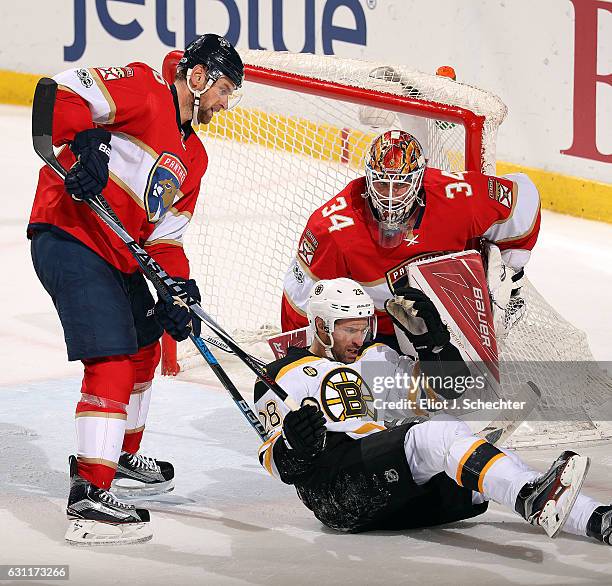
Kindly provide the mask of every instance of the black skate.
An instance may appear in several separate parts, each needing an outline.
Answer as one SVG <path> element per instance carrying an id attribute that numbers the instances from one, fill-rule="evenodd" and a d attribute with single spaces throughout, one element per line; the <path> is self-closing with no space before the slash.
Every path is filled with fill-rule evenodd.
<path id="1" fill-rule="evenodd" d="M 104 489 L 98 488 L 88 481 L 79 476 L 77 470 L 77 461 L 74 456 L 70 456 L 70 492 L 66 511 L 71 523 L 65 536 L 66 540 L 72 544 L 79 545 L 107 545 L 145 542 L 151 539 L 152 533 L 149 524 L 149 512 L 145 509 L 140 509 L 117 500 L 114 495 Z"/>
<path id="2" fill-rule="evenodd" d="M 555 537 L 563 526 L 572 508 L 581 487 L 589 466 L 589 458 L 580 456 L 570 451 L 564 451 L 553 464 L 547 473 L 535 481 L 526 485 L 520 490 L 515 507 L 517 512 L 532 524 L 541 526 L 550 537 Z"/>
<path id="3" fill-rule="evenodd" d="M 114 493 L 121 496 L 130 496 L 135 497 L 155 495 L 172 491 L 174 487 L 174 469 L 171 463 L 157 460 L 137 454 L 131 454 L 127 452 L 122 452 L 118 462 L 115 478 L 111 486 Z"/>
<path id="4" fill-rule="evenodd" d="M 587 534 L 589 537 L 593 537 L 602 542 L 609 545 L 612 545 L 612 505 L 597 507 L 589 519 L 587 525 Z"/>

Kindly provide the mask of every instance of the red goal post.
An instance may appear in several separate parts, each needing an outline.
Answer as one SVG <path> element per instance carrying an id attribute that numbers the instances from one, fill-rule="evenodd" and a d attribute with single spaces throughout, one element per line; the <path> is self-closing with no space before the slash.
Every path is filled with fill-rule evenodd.
<path id="1" fill-rule="evenodd" d="M 209 156 L 209 166 L 204 177 L 198 203 L 184 242 L 193 277 L 197 280 L 206 310 L 242 344 L 258 355 L 262 348 L 257 342 L 279 330 L 283 278 L 295 253 L 299 237 L 311 213 L 339 192 L 349 181 L 363 174 L 363 157 L 371 141 L 383 130 L 400 127 L 413 133 L 422 143 L 429 165 L 451 172 L 474 170 L 495 175 L 497 129 L 506 116 L 506 107 L 499 98 L 479 88 L 402 66 L 324 56 L 258 51 L 241 52 L 245 67 L 243 98 L 234 110 L 218 113 L 211 123 L 198 129 Z M 541 422 L 531 422 L 527 429 L 511 438 L 514 447 L 612 438 L 612 425 L 598 417 L 609 398 L 612 380 L 594 364 L 585 334 L 559 315 L 526 279 L 522 290 L 526 311 L 503 340 L 498 340 L 503 390 L 529 380 L 541 388 Z M 201 364 L 188 341 L 177 345 L 166 336 L 162 356 L 162 373 L 175 374 L 182 368 Z M 181 52 L 174 51 L 164 60 L 163 77 L 171 83 Z M 551 408 L 557 419 L 550 421 Z"/>
<path id="2" fill-rule="evenodd" d="M 358 174 L 366 146 L 384 127 L 376 128 L 358 119 L 364 111 L 385 113 L 400 124 L 405 120 L 428 122 L 418 137 L 425 144 L 430 164 L 452 171 L 475 170 L 495 173 L 495 144 L 497 128 L 506 115 L 506 107 L 497 96 L 447 78 L 423 73 L 401 66 L 311 55 L 246 50 L 242 55 L 245 65 L 244 97 L 235 110 L 220 114 L 208 128 L 201 127 L 200 133 L 208 150 L 212 139 L 233 143 L 232 155 L 243 147 L 252 161 L 258 156 L 249 150 L 249 143 L 261 146 L 273 152 L 289 153 L 297 158 L 309 157 L 319 164 L 329 163 L 330 168 L 321 172 L 328 177 L 312 186 L 311 192 L 320 189 L 322 193 L 306 198 L 301 194 L 288 195 L 295 201 L 305 201 L 295 220 L 295 233 L 283 245 L 291 253 L 307 217 L 322 201 L 333 195 L 330 182 L 339 187 Z M 165 374 L 176 374 L 179 369 L 176 346 L 167 336 L 164 340 L 162 369 Z M 183 51 L 171 51 L 164 60 L 162 74 L 169 83 L 173 82 L 177 64 Z M 202 197 L 206 198 L 209 185 L 220 180 L 214 177 L 218 163 L 211 156 L 211 163 L 203 182 Z M 267 281 L 281 278 L 285 267 L 276 267 L 274 275 L 266 275 Z M 276 320 L 271 315 L 255 325 L 255 329 Z M 290 105 L 298 99 L 306 106 L 292 110 Z M 194 275 L 202 277 L 196 258 Z M 344 173 L 332 168 L 339 163 L 345 167 Z M 269 156 L 259 154 L 261 160 L 269 163 Z M 265 104 L 257 97 L 261 94 L 267 96 Z M 224 326 L 235 330 L 235 322 Z M 201 220 L 197 214 L 193 221 L 198 224 Z M 326 105 L 319 112 L 318 104 Z M 330 181 L 332 174 L 339 179 Z M 280 301 L 280 290 L 275 293 Z"/>
<path id="3" fill-rule="evenodd" d="M 335 82 L 245 63 L 245 82 L 272 86 L 278 89 L 283 89 L 366 106 L 374 106 L 379 109 L 463 125 L 465 129 L 465 170 L 483 170 L 483 133 L 485 117 L 460 106 L 388 93 L 378 90 L 342 84 Z M 178 62 L 184 52 L 177 50 L 169 53 L 164 60 L 162 74 L 165 80 L 172 84 Z M 505 107 L 500 107 L 502 115 L 498 125 L 505 116 Z M 453 79 L 448 83 L 456 83 Z"/>

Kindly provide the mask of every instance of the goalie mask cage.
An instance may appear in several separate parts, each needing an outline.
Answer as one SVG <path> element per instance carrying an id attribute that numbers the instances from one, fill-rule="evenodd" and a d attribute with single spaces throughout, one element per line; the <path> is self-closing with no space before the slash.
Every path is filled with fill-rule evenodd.
<path id="1" fill-rule="evenodd" d="M 495 149 L 497 129 L 506 116 L 506 107 L 499 98 L 480 89 L 442 77 L 423 73 L 406 67 L 325 56 L 259 51 L 241 52 L 245 67 L 244 95 L 236 108 L 217 115 L 212 123 L 198 130 L 209 155 L 209 166 L 203 180 L 199 201 L 184 242 L 193 277 L 197 279 L 206 310 L 240 342 L 260 340 L 279 330 L 283 277 L 296 251 L 298 240 L 311 213 L 363 172 L 364 152 L 378 133 L 399 125 L 421 140 L 429 165 L 449 171 L 475 170 L 495 175 Z M 593 360 L 585 335 L 560 316 L 527 281 L 524 290 L 528 310 L 500 344 L 502 367 L 502 383 L 510 387 L 530 379 L 542 390 L 541 422 L 524 424 L 510 442 L 517 447 L 611 438 L 611 426 L 595 416 L 612 396 L 611 379 L 588 362 Z M 162 372 L 174 374 L 187 365 L 192 354 L 189 341 L 177 345 L 165 335 L 162 359 Z M 174 51 L 165 58 L 163 76 L 171 82 L 182 51 Z M 584 361 L 573 381 L 567 381 L 568 368 L 556 369 L 554 361 Z M 551 408 L 557 420 L 549 422 Z"/>

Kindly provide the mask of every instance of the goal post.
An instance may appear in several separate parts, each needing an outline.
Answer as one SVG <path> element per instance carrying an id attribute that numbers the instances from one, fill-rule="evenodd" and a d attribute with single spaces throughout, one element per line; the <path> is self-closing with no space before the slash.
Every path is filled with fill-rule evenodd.
<path id="1" fill-rule="evenodd" d="M 431 165 L 451 171 L 474 170 L 494 173 L 496 130 L 506 114 L 506 106 L 496 96 L 450 79 L 423 73 L 403 66 L 359 61 L 334 57 L 247 50 L 241 54 L 246 67 L 242 96 L 237 108 L 217 115 L 211 124 L 198 129 L 209 154 L 210 164 L 203 180 L 199 204 L 184 242 L 194 275 L 204 284 L 206 304 L 227 330 L 272 331 L 279 326 L 282 278 L 307 219 L 314 210 L 362 172 L 364 153 L 375 136 L 384 130 L 363 122 L 363 110 L 384 112 L 390 126 L 407 120 L 419 126 L 419 137 Z M 170 374 L 178 373 L 182 352 L 169 337 L 164 338 L 163 371 Z M 258 301 L 254 306 L 222 285 L 245 277 Z M 171 83 L 182 51 L 171 51 L 163 62 L 163 77 Z M 382 69 L 389 74 L 376 77 L 371 72 Z"/>
<path id="2" fill-rule="evenodd" d="M 193 277 L 197 280 L 206 310 L 239 341 L 258 340 L 279 331 L 283 277 L 296 251 L 297 243 L 311 213 L 363 173 L 364 155 L 371 141 L 384 130 L 399 126 L 415 135 L 423 145 L 429 165 L 451 172 L 473 170 L 495 175 L 497 131 L 508 110 L 497 96 L 470 85 L 402 66 L 325 56 L 244 50 L 245 77 L 240 104 L 230 111 L 217 114 L 211 123 L 198 129 L 209 156 L 209 166 L 203 180 L 198 203 L 184 242 Z M 562 443 L 579 437 L 596 440 L 612 436 L 609 423 L 596 420 L 601 407 L 612 398 L 612 380 L 594 368 L 562 368 L 559 364 L 593 363 L 586 336 L 556 312 L 527 280 L 523 290 L 527 302 L 525 315 L 500 344 L 504 374 L 516 381 L 532 381 L 542 388 L 542 409 L 555 409 L 566 422 L 545 422 L 546 413 L 541 411 L 543 421 L 531 427 L 528 435 L 516 434 L 515 445 Z M 187 343 L 176 344 L 165 336 L 162 360 L 163 373 L 176 374 L 188 361 L 190 347 Z M 174 50 L 164 60 L 163 77 L 171 83 L 182 52 Z"/>

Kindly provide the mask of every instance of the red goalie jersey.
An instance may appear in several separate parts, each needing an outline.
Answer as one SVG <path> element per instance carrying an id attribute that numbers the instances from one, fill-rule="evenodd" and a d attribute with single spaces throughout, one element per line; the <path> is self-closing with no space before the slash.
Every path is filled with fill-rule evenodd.
<path id="1" fill-rule="evenodd" d="M 384 311 L 384 303 L 395 287 L 407 284 L 407 264 L 436 254 L 461 251 L 477 247 L 481 236 L 497 244 L 506 263 L 517 269 L 525 265 L 538 236 L 540 221 L 540 201 L 537 189 L 525 174 L 517 174 L 502 178 L 484 175 L 477 172 L 449 173 L 427 167 L 423 181 L 425 204 L 419 211 L 413 229 L 398 247 L 382 248 L 373 237 L 366 216 L 366 182 L 364 177 L 352 181 L 336 196 L 312 214 L 300 239 L 297 254 L 285 277 L 282 305 L 282 327 L 285 332 L 307 325 L 306 306 L 313 283 L 321 279 L 348 277 L 359 282 L 374 300 L 379 320 L 379 333 L 389 335 L 394 333 L 392 323 Z"/>
<path id="2" fill-rule="evenodd" d="M 173 86 L 169 86 L 157 72 L 143 63 L 132 63 L 125 67 L 74 69 L 58 74 L 54 79 L 59 85 L 54 115 L 53 142 L 56 147 L 68 144 L 79 131 L 99 126 L 112 132 L 109 182 L 103 194 L 131 236 L 148 250 L 170 275 L 188 277 L 188 262 L 182 248 L 182 238 L 195 207 L 201 180 L 207 165 L 207 156 L 203 145 L 188 123 L 181 127 L 177 96 Z M 121 242 L 85 205 L 77 203 L 65 192 L 63 183 L 50 168 L 42 167 L 28 230 L 52 230 L 66 233 L 82 242 L 118 269 L 126 273 L 134 272 L 138 267 L 128 250 Z M 65 146 L 58 157 L 64 168 L 69 169 L 76 160 L 69 148 Z"/>

